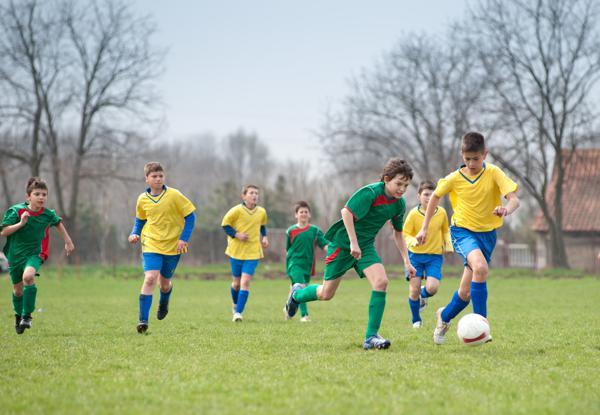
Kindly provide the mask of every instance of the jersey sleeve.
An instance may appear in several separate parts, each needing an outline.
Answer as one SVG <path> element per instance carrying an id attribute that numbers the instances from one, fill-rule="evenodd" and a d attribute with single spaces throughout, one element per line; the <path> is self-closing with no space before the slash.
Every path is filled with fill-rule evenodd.
<path id="1" fill-rule="evenodd" d="M 146 212 L 145 211 L 143 207 L 142 199 L 143 195 L 142 195 L 137 199 L 136 206 L 136 217 L 140 219 L 141 220 L 147 220 Z"/>
<path id="2" fill-rule="evenodd" d="M 239 216 L 239 211 L 236 206 L 232 208 L 227 212 L 223 218 L 221 226 L 232 226 L 230 227 L 236 228 L 236 223 Z"/>
<path id="3" fill-rule="evenodd" d="M 439 198 L 440 198 L 451 191 L 453 186 L 453 174 L 450 174 L 445 177 L 440 179 L 439 180 L 435 189 L 433 194 Z"/>
<path id="4" fill-rule="evenodd" d="M 444 209 L 443 211 L 442 232 L 442 238 L 444 245 L 444 251 L 447 252 L 452 252 L 454 251 L 453 246 L 451 240 L 451 236 L 449 228 L 449 223 L 447 213 Z"/>
<path id="5" fill-rule="evenodd" d="M 411 210 L 408 214 L 404 222 L 403 227 L 403 236 L 405 240 L 408 247 L 412 247 L 416 245 L 417 242 L 415 237 L 416 233 L 415 218 L 415 211 Z"/>
<path id="6" fill-rule="evenodd" d="M 184 195 L 180 192 L 178 190 L 177 195 L 177 205 L 183 216 L 185 217 L 189 215 L 196 210 L 196 208 L 192 202 Z"/>
<path id="7" fill-rule="evenodd" d="M 498 186 L 500 190 L 501 195 L 505 196 L 509 193 L 517 191 L 518 185 L 504 173 L 501 169 L 494 165 L 493 173 L 493 177 L 495 182 Z"/>
<path id="8" fill-rule="evenodd" d="M 373 202 L 376 198 L 375 193 L 372 189 L 368 187 L 364 187 L 355 192 L 350 198 L 345 205 L 345 208 L 351 212 L 355 219 L 357 221 L 365 217 L 369 211 Z"/>
<path id="9" fill-rule="evenodd" d="M 4 227 L 9 226 L 16 224 L 20 221 L 17 210 L 12 208 L 10 208 L 5 214 L 3 218 L 2 222 L 0 225 L 0 229 L 1 231 Z"/>
<path id="10" fill-rule="evenodd" d="M 405 202 L 403 198 L 402 198 L 398 204 L 398 210 L 396 215 L 392 217 L 391 221 L 392 225 L 396 231 L 401 232 L 403 231 L 403 227 L 405 210 Z"/>
<path id="11" fill-rule="evenodd" d="M 330 243 L 328 242 L 320 228 L 317 228 L 316 241 L 317 245 L 321 248 L 323 248 L 327 245 Z"/>
<path id="12" fill-rule="evenodd" d="M 289 250 L 291 246 L 290 231 L 291 228 L 288 228 L 286 231 L 286 252 L 289 251 Z"/>
<path id="13" fill-rule="evenodd" d="M 56 214 L 57 213 L 53 210 L 50 210 L 51 215 L 50 220 L 50 226 L 57 226 L 62 222 L 62 218 Z"/>

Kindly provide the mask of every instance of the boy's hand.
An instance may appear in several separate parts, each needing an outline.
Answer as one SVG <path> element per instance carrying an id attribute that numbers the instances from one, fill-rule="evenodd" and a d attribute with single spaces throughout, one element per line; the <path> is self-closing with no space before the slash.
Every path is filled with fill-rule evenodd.
<path id="1" fill-rule="evenodd" d="M 269 247 L 269 242 L 267 236 L 264 236 L 261 241 L 262 245 L 263 248 L 265 249 Z"/>
<path id="2" fill-rule="evenodd" d="M 416 269 L 413 267 L 411 263 L 406 264 L 405 262 L 405 269 L 408 274 L 409 274 L 409 278 L 414 278 L 416 275 Z"/>
<path id="3" fill-rule="evenodd" d="M 500 217 L 503 217 L 508 215 L 508 211 L 505 207 L 501 206 L 497 206 L 493 211 L 493 214 Z"/>
<path id="4" fill-rule="evenodd" d="M 427 234 L 427 230 L 425 229 L 421 229 L 417 235 L 416 238 L 418 244 L 421 245 L 425 243 L 426 242 Z"/>
<path id="5" fill-rule="evenodd" d="M 351 256 L 358 260 L 362 257 L 362 252 L 358 244 L 359 243 L 350 242 L 350 250 Z"/>
<path id="6" fill-rule="evenodd" d="M 66 242 L 65 241 L 65 246 L 64 248 L 66 252 L 67 257 L 68 256 L 74 251 L 75 247 L 72 241 L 70 240 Z"/>
<path id="7" fill-rule="evenodd" d="M 247 241 L 248 239 L 248 234 L 243 232 L 236 232 L 235 237 L 235 238 L 240 240 L 243 241 Z"/>
<path id="8" fill-rule="evenodd" d="M 27 222 L 30 215 L 31 214 L 27 211 L 24 211 L 21 216 L 19 224 L 21 225 L 19 226 L 24 226 Z"/>
<path id="9" fill-rule="evenodd" d="M 182 240 L 179 240 L 177 246 L 177 252 L 178 254 L 187 253 L 188 251 L 188 243 Z"/>
<path id="10" fill-rule="evenodd" d="M 138 242 L 140 238 L 139 235 L 133 234 L 131 234 L 128 238 L 129 243 L 134 244 Z"/>

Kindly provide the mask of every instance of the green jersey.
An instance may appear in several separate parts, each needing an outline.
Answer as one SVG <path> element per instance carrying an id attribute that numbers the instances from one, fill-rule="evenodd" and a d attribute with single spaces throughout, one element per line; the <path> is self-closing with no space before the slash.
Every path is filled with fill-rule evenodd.
<path id="1" fill-rule="evenodd" d="M 405 201 L 403 197 L 399 199 L 387 196 L 384 191 L 384 182 L 377 182 L 365 186 L 357 190 L 350 198 L 344 207 L 351 212 L 354 218 L 354 222 L 355 230 L 360 249 L 374 244 L 375 236 L 389 219 L 396 231 L 402 231 L 404 214 L 405 214 Z M 350 245 L 349 238 L 342 219 L 340 219 L 329 228 L 325 235 L 326 239 L 332 242 L 337 246 L 346 250 L 350 250 Z"/>
<path id="2" fill-rule="evenodd" d="M 19 223 L 21 216 L 25 211 L 29 212 L 29 217 L 25 226 L 8 236 L 7 241 L 3 250 L 11 267 L 17 266 L 32 256 L 40 256 L 43 260 L 47 260 L 48 250 L 48 230 L 50 226 L 56 226 L 61 222 L 61 218 L 56 214 L 54 210 L 43 208 L 36 212 L 30 211 L 28 203 L 20 203 L 9 208 L 4 216 L 0 229 L 12 225 Z"/>
<path id="3" fill-rule="evenodd" d="M 286 268 L 288 276 L 298 273 L 308 276 L 314 275 L 315 271 L 315 266 L 314 249 L 316 244 L 323 249 L 328 243 L 324 236 L 323 232 L 315 225 L 308 224 L 306 227 L 301 228 L 296 225 L 292 225 L 286 232 Z"/>

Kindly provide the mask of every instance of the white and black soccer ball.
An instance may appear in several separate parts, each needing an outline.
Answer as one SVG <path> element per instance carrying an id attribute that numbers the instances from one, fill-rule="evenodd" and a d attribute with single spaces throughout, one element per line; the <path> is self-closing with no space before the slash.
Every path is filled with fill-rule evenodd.
<path id="1" fill-rule="evenodd" d="M 459 321 L 457 327 L 457 334 L 462 344 L 469 346 L 477 346 L 486 343 L 490 338 L 490 327 L 486 318 L 478 314 L 473 313 L 463 316 Z"/>

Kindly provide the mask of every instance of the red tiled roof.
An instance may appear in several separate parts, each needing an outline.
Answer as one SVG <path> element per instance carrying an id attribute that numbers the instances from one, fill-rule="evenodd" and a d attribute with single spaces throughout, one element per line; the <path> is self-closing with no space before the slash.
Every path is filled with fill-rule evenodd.
<path id="1" fill-rule="evenodd" d="M 566 160 L 572 150 L 562 149 L 563 156 L 564 176 L 562 201 L 563 211 L 563 232 L 600 232 L 600 149 L 577 149 L 568 164 Z M 548 201 L 550 212 L 554 212 L 554 200 L 556 184 L 556 168 L 544 198 Z M 532 227 L 534 231 L 545 232 L 549 230 L 541 210 L 537 211 Z"/>

